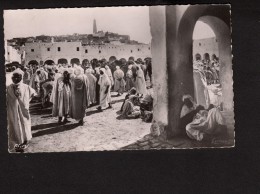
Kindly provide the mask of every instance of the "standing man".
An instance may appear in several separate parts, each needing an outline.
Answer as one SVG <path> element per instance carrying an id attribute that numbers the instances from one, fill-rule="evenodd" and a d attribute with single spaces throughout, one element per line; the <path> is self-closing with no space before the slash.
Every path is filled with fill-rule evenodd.
<path id="1" fill-rule="evenodd" d="M 79 120 L 79 124 L 83 126 L 85 124 L 84 123 L 83 119 L 85 115 L 85 111 L 87 108 L 90 102 L 89 89 L 89 82 L 87 76 L 83 74 L 81 67 L 75 67 L 74 74 L 71 79 L 71 103 L 70 114 L 71 118 L 76 119 L 74 120 Z"/>
<path id="2" fill-rule="evenodd" d="M 100 86 L 100 105 L 97 109 L 101 111 L 108 108 L 112 108 L 111 103 L 111 93 L 110 95 L 111 83 L 109 77 L 107 76 L 105 68 L 101 68 L 100 71 L 100 77 L 98 83 Z"/>
<path id="3" fill-rule="evenodd" d="M 115 82 L 114 89 L 115 92 L 118 92 L 118 96 L 122 95 L 125 90 L 125 83 L 126 85 L 124 78 L 123 80 L 124 76 L 124 73 L 120 68 L 119 66 L 116 66 L 116 71 L 114 73 Z"/>
<path id="4" fill-rule="evenodd" d="M 29 112 L 29 103 L 32 97 L 36 95 L 36 91 L 32 88 L 26 84 L 22 83 L 24 72 L 18 68 L 13 72 L 12 81 L 13 83 L 7 87 L 7 116 L 8 122 L 9 144 L 9 151 L 13 151 L 14 148 L 17 151 L 22 151 L 27 148 L 29 140 L 31 140 L 32 136 L 31 131 L 31 120 Z"/>
<path id="5" fill-rule="evenodd" d="M 152 84 L 152 63 L 149 59 L 147 62 L 147 71 L 150 81 L 151 86 Z"/>
<path id="6" fill-rule="evenodd" d="M 93 105 L 96 103 L 96 86 L 97 78 L 91 73 L 95 70 L 92 70 L 92 68 L 87 68 L 89 69 L 86 69 L 85 75 L 87 76 L 89 83 L 89 92 L 90 100 L 90 104 Z"/>

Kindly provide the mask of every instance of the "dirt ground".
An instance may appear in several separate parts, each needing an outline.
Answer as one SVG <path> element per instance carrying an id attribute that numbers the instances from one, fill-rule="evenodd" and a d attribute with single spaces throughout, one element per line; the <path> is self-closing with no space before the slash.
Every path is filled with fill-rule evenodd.
<path id="1" fill-rule="evenodd" d="M 75 120 L 69 119 L 72 122 L 62 125 L 57 124 L 58 119 L 51 116 L 51 108 L 41 110 L 38 102 L 31 105 L 32 128 L 33 137 L 29 146 L 26 152 L 57 152 L 80 151 L 93 151 L 114 150 L 118 150 L 126 146 L 135 142 L 150 133 L 150 129 L 151 123 L 144 122 L 140 119 L 124 120 L 116 119 L 119 115 L 118 112 L 122 104 L 125 94 L 119 97 L 116 97 L 116 93 L 112 92 L 113 107 L 112 109 L 108 109 L 102 112 L 98 112 L 95 107 L 87 109 L 86 117 L 84 119 L 84 126 L 79 126 Z"/>

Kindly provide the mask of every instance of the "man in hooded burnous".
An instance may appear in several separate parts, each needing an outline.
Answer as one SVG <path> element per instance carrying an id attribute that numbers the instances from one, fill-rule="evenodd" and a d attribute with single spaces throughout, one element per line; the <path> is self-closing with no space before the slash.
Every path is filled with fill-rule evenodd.
<path id="1" fill-rule="evenodd" d="M 67 118 L 70 112 L 71 104 L 71 80 L 70 75 L 67 69 L 64 68 L 61 76 L 55 81 L 54 85 L 54 89 L 52 97 L 53 106 L 52 111 L 52 115 L 53 117 L 57 117 L 58 115 L 58 123 L 61 123 L 63 118 L 64 116 L 64 118 L 63 122 L 66 123 L 68 122 Z"/>
<path id="2" fill-rule="evenodd" d="M 107 76 L 105 68 L 101 68 L 100 71 L 100 77 L 98 83 L 100 87 L 100 105 L 97 109 L 101 111 L 102 110 L 109 108 L 112 108 L 111 103 L 111 93 L 110 95 L 111 83 L 109 77 Z"/>
<path id="3" fill-rule="evenodd" d="M 119 66 L 116 66 L 116 71 L 114 73 L 115 82 L 114 89 L 115 92 L 118 92 L 118 96 L 122 95 L 125 90 L 125 86 L 124 73 L 120 68 Z"/>
<path id="4" fill-rule="evenodd" d="M 15 149 L 17 151 L 23 151 L 28 145 L 29 139 L 30 141 L 32 137 L 31 130 L 31 120 L 29 110 L 29 103 L 32 97 L 36 95 L 36 91 L 27 84 L 22 83 L 23 77 L 24 72 L 18 68 L 13 72 L 12 81 L 13 83 L 7 87 L 7 117 L 8 121 L 9 143 L 9 150 L 12 151 Z"/>
<path id="5" fill-rule="evenodd" d="M 71 118 L 76 119 L 74 120 L 79 120 L 79 124 L 82 125 L 84 124 L 83 119 L 85 115 L 85 111 L 87 108 L 90 102 L 89 89 L 89 81 L 87 76 L 83 74 L 82 70 L 78 67 L 76 67 L 74 71 L 74 75 L 71 78 L 71 103 L 70 114 Z"/>

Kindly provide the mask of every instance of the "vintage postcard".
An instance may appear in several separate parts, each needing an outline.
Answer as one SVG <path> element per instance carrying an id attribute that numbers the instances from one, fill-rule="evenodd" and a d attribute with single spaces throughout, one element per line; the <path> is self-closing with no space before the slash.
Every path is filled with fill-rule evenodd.
<path id="1" fill-rule="evenodd" d="M 231 31 L 231 5 L 219 5 L 203 4 L 201 5 L 185 5 L 122 7 L 34 9 L 4 10 L 5 67 L 6 71 L 6 96 L 9 152 L 16 153 L 63 152 L 117 150 L 133 150 L 205 148 L 229 148 L 235 146 L 234 119 Z"/>

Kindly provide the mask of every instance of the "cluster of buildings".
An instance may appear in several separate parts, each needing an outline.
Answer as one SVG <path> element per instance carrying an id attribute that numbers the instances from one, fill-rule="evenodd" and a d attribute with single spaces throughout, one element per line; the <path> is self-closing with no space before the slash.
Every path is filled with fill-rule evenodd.
<path id="1" fill-rule="evenodd" d="M 70 64 L 74 61 L 81 63 L 85 60 L 91 61 L 93 59 L 99 60 L 104 59 L 109 60 L 110 57 L 115 57 L 118 59 L 125 58 L 127 61 L 129 57 L 139 58 L 143 59 L 151 56 L 151 44 L 143 44 L 130 39 L 130 36 L 126 35 L 120 35 L 115 33 L 99 31 L 97 30 L 96 19 L 93 22 L 93 34 L 77 34 L 61 36 L 40 36 L 24 38 L 15 38 L 5 42 L 5 64 L 9 64 L 15 62 L 26 65 L 31 64 L 58 63 L 61 61 L 65 61 Z M 204 53 L 209 53 L 210 57 L 214 53 L 218 57 L 218 46 L 216 38 L 207 38 L 209 39 L 194 40 L 193 45 L 193 55 L 199 54 L 203 57 Z"/>
<path id="2" fill-rule="evenodd" d="M 205 54 L 209 54 L 209 56 L 215 55 L 215 56 L 219 57 L 219 54 L 218 41 L 216 37 L 212 37 L 212 38 L 201 39 L 195 40 L 193 42 L 193 59 L 197 59 L 196 58 L 195 56 L 199 54 L 201 57 L 202 60 L 205 55 Z"/>

